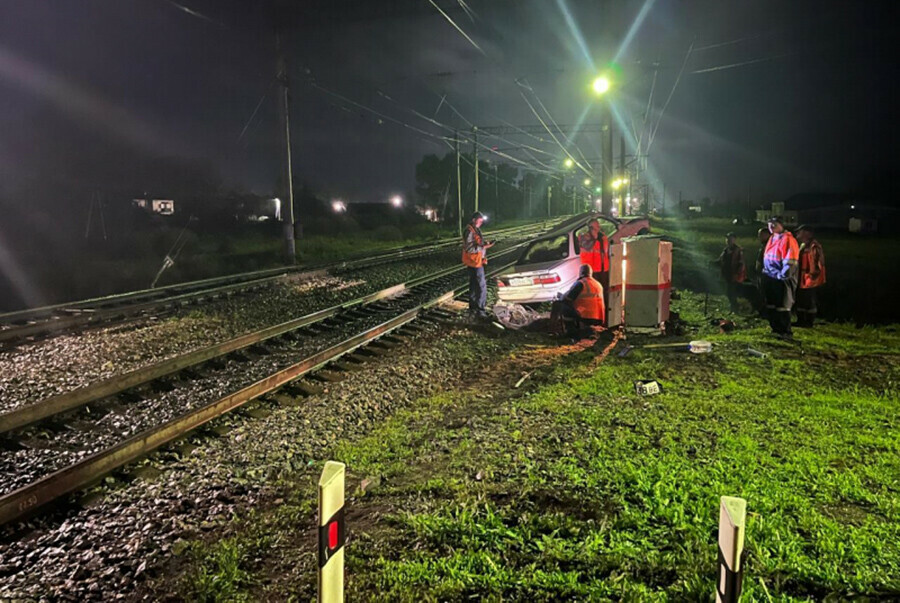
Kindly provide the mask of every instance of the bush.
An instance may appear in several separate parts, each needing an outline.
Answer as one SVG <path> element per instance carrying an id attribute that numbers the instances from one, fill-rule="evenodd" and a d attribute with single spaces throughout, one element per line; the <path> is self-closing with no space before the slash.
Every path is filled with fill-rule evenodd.
<path id="1" fill-rule="evenodd" d="M 398 227 L 391 225 L 383 225 L 376 228 L 372 233 L 372 239 L 379 241 L 399 241 L 403 239 L 403 234 Z"/>

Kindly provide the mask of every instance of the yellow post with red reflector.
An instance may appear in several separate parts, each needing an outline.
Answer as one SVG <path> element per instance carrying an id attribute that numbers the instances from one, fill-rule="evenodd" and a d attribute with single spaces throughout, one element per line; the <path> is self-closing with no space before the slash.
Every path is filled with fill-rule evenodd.
<path id="1" fill-rule="evenodd" d="M 746 507 L 746 501 L 742 498 L 722 496 L 720 500 L 720 511 L 718 541 L 718 570 L 716 590 L 716 603 L 737 603 L 740 599 L 743 575 L 742 556 L 744 545 L 744 538 Z"/>
<path id="2" fill-rule="evenodd" d="M 319 525 L 318 548 L 319 571 L 318 576 L 318 603 L 342 603 L 344 599 L 344 544 L 345 540 L 344 511 L 345 489 L 345 464 L 328 460 L 325 465 L 318 484 Z"/>

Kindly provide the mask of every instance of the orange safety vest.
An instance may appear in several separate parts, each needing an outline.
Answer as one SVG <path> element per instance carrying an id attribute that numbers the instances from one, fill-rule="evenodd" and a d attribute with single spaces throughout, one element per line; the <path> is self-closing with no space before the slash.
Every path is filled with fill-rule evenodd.
<path id="1" fill-rule="evenodd" d="M 469 267 L 478 268 L 487 264 L 486 254 L 484 250 L 480 250 L 475 252 L 468 252 L 466 248 L 466 241 L 467 237 L 465 234 L 463 238 L 462 260 L 463 264 Z M 475 243 L 479 248 L 484 246 L 484 239 L 480 232 L 470 223 L 467 227 L 467 235 L 470 231 L 474 238 Z"/>
<path id="2" fill-rule="evenodd" d="M 601 232 L 599 240 L 595 240 L 589 232 L 583 234 L 579 237 L 580 259 L 582 264 L 586 264 L 591 266 L 593 272 L 605 272 L 609 271 L 609 241 L 605 234 Z"/>
<path id="3" fill-rule="evenodd" d="M 799 247 L 796 240 L 788 230 L 778 234 L 772 234 L 766 246 L 763 259 L 763 273 L 771 278 L 779 280 L 787 280 L 796 278 L 796 272 L 791 270 L 791 265 L 796 266 L 799 259 Z"/>
<path id="4" fill-rule="evenodd" d="M 603 296 L 603 287 L 598 281 L 591 277 L 583 277 L 578 280 L 582 283 L 583 287 L 577 298 L 573 301 L 573 307 L 578 311 L 580 318 L 601 321 L 605 321 L 605 306 Z"/>
<path id="5" fill-rule="evenodd" d="M 826 281 L 825 274 L 824 253 L 820 244 L 816 240 L 812 240 L 808 245 L 803 245 L 800 249 L 800 288 L 805 289 L 814 288 L 824 285 Z"/>

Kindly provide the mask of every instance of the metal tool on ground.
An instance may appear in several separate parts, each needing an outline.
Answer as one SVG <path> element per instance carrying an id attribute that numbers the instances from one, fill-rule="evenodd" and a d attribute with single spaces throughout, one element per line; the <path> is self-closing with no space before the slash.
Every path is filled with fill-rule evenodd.
<path id="1" fill-rule="evenodd" d="M 744 545 L 746 506 L 746 500 L 735 497 L 722 496 L 720 500 L 720 511 L 718 537 L 718 571 L 716 589 L 716 603 L 737 603 L 740 599 L 743 576 L 743 569 L 742 556 Z"/>
<path id="2" fill-rule="evenodd" d="M 659 349 L 673 351 L 688 351 L 696 354 L 712 352 L 712 343 L 704 340 L 694 340 L 686 343 L 685 342 L 664 344 L 651 344 L 643 346 L 643 349 Z"/>
<path id="3" fill-rule="evenodd" d="M 344 507 L 345 495 L 345 464 L 328 460 L 318 483 L 319 528 L 318 533 L 318 603 L 341 603 L 344 599 L 344 559 L 345 525 Z"/>
<path id="4" fill-rule="evenodd" d="M 757 358 L 764 359 L 768 357 L 768 354 L 749 347 L 746 350 L 748 354 Z"/>

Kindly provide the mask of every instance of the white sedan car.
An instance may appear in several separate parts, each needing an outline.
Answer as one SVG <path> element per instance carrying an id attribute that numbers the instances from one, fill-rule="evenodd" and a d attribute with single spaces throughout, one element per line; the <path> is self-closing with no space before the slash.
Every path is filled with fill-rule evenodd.
<path id="1" fill-rule="evenodd" d="M 566 293 L 578 278 L 581 263 L 578 239 L 581 234 L 587 232 L 588 224 L 594 217 L 600 221 L 601 231 L 607 235 L 610 245 L 618 243 L 622 238 L 649 233 L 649 221 L 645 218 L 626 218 L 622 220 L 600 214 L 584 214 L 566 221 L 549 234 L 543 235 L 528 246 L 510 272 L 501 274 L 498 278 L 498 295 L 501 302 L 527 304 L 553 301 L 559 293 Z"/>

